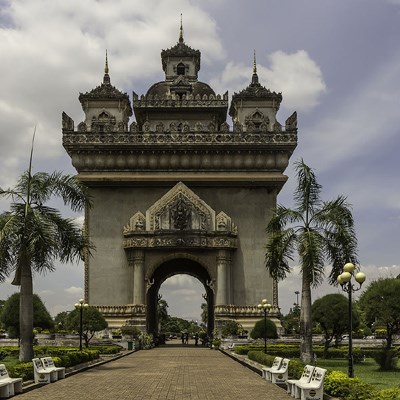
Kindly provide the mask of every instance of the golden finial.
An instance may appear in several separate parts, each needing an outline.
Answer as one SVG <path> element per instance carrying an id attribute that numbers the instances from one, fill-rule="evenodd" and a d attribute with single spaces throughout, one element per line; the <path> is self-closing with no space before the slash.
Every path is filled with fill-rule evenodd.
<path id="1" fill-rule="evenodd" d="M 182 12 L 181 14 L 181 21 L 180 28 L 179 43 L 183 43 L 184 42 L 183 35 L 183 31 L 182 16 Z"/>
<path id="2" fill-rule="evenodd" d="M 105 67 L 105 74 L 108 74 L 109 72 L 108 61 L 108 57 L 107 50 L 106 48 L 106 52 Z"/>

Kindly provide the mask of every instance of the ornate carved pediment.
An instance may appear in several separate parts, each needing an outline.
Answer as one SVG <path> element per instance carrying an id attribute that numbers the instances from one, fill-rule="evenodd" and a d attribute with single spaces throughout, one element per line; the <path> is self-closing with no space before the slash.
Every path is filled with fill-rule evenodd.
<path id="1" fill-rule="evenodd" d="M 215 230 L 215 211 L 210 207 L 185 185 L 181 181 L 146 211 L 146 219 L 147 221 L 146 230 L 150 231 L 167 230 L 195 230 L 208 231 Z"/>
<path id="2" fill-rule="evenodd" d="M 124 248 L 160 248 L 164 247 L 207 248 L 237 248 L 237 228 L 227 214 L 221 211 L 217 216 L 213 209 L 184 184 L 181 182 L 176 185 L 149 208 L 146 212 L 146 216 L 139 211 L 131 217 L 129 223 L 123 228 L 124 240 Z"/>

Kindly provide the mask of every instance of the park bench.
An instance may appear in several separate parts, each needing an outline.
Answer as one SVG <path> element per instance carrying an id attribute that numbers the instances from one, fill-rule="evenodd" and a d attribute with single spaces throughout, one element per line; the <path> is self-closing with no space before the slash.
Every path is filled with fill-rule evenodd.
<path id="1" fill-rule="evenodd" d="M 15 395 L 17 393 L 22 393 L 22 385 L 23 379 L 21 378 L 12 378 L 10 377 L 6 368 L 4 364 L 0 364 L 0 397 L 7 397 Z"/>
<path id="2" fill-rule="evenodd" d="M 42 357 L 41 360 L 44 368 L 50 370 L 55 370 L 57 373 L 57 379 L 64 379 L 65 377 L 65 367 L 56 367 L 52 358 L 53 357 Z"/>
<path id="3" fill-rule="evenodd" d="M 287 387 L 287 392 L 293 397 L 295 397 L 296 391 L 296 385 L 299 383 L 309 383 L 311 379 L 315 367 L 310 365 L 306 365 L 303 370 L 303 372 L 300 378 L 301 379 L 290 379 L 286 381 Z"/>
<path id="4" fill-rule="evenodd" d="M 262 370 L 262 378 L 271 381 L 272 379 L 272 378 L 270 374 L 270 371 L 279 369 L 282 363 L 283 358 L 281 357 L 275 357 L 271 367 L 263 367 Z"/>
<path id="5" fill-rule="evenodd" d="M 48 369 L 44 367 L 42 362 L 39 358 L 36 358 L 32 359 L 34 370 L 34 375 L 35 383 L 49 383 L 57 381 L 58 377 L 57 371 L 53 369 Z"/>
<path id="6" fill-rule="evenodd" d="M 284 358 L 280 366 L 277 370 L 270 370 L 269 373 L 271 376 L 271 382 L 276 384 L 285 383 L 288 378 L 288 368 L 290 360 L 286 358 Z"/>
<path id="7" fill-rule="evenodd" d="M 295 391 L 295 398 L 303 400 L 323 400 L 323 383 L 326 370 L 318 367 L 315 367 L 309 382 L 300 382 L 296 384 Z"/>
<path id="8" fill-rule="evenodd" d="M 6 382 L 1 382 L 0 380 L 0 398 L 8 398 L 10 395 L 10 390 L 9 388 L 10 384 Z"/>

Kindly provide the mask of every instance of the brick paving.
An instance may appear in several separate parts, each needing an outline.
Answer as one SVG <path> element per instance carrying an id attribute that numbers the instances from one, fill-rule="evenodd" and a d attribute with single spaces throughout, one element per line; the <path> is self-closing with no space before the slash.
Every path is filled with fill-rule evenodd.
<path id="1" fill-rule="evenodd" d="M 48 400 L 115 399 L 121 400 L 128 399 L 149 399 L 181 400 L 185 399 L 208 400 L 264 399 L 277 400 L 287 400 L 292 398 L 281 388 L 264 380 L 256 373 L 225 355 L 221 352 L 191 345 L 182 346 L 168 343 L 167 345 L 158 347 L 148 351 L 136 352 L 121 358 L 76 374 L 64 379 L 38 388 L 15 397 L 19 400 L 32 399 Z"/>

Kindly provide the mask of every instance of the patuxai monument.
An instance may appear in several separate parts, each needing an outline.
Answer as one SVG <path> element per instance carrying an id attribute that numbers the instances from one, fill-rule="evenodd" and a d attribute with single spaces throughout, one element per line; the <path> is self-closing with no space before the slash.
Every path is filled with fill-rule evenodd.
<path id="1" fill-rule="evenodd" d="M 62 116 L 63 145 L 70 157 L 79 179 L 86 184 L 92 197 L 93 206 L 86 211 L 85 226 L 95 248 L 91 257 L 85 256 L 85 301 L 99 309 L 112 327 L 135 325 L 154 334 L 158 328 L 156 312 L 159 290 L 165 280 L 177 274 L 188 274 L 198 279 L 204 287 L 204 297 L 208 305 L 208 332 L 227 320 L 234 319 L 249 329 L 261 316 L 257 304 L 266 297 L 272 305 L 268 315 L 274 320 L 279 312 L 277 283 L 270 278 L 265 267 L 266 227 L 280 191 L 287 179 L 284 172 L 297 143 L 297 118 L 295 112 L 282 124 L 275 118 L 283 96 L 266 88 L 259 82 L 255 59 L 252 74 L 249 66 L 249 86 L 229 97 L 228 92 L 219 95 L 207 84 L 198 79 L 201 53 L 185 43 L 181 26 L 178 42 L 173 47 L 161 51 L 161 64 L 166 79 L 152 85 L 145 94 L 132 93 L 132 98 L 112 85 L 107 58 L 103 82 L 91 91 L 78 95 L 84 114 L 83 122 L 76 124 L 65 112 Z"/>

